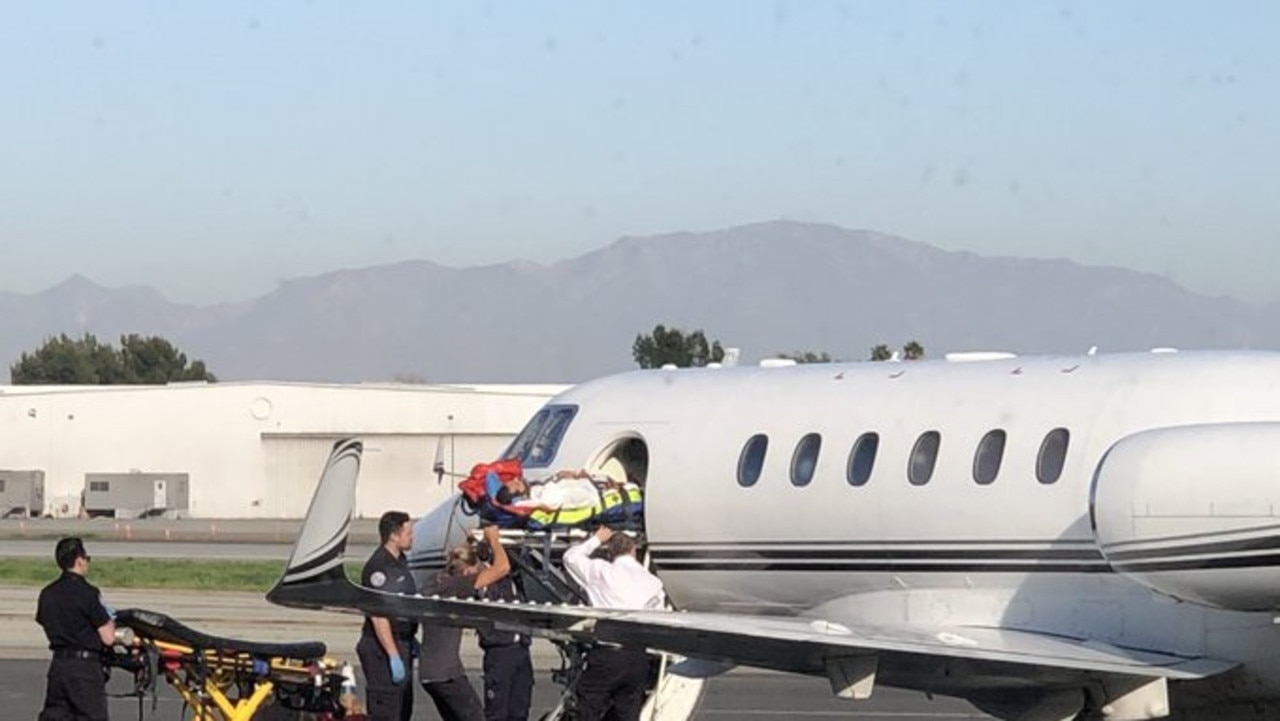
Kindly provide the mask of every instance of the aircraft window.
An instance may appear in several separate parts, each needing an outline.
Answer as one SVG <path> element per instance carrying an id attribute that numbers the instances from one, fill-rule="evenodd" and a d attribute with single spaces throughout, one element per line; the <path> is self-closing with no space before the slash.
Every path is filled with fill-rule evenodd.
<path id="1" fill-rule="evenodd" d="M 801 487 L 809 484 L 813 478 L 821 445 L 821 436 L 816 433 L 809 433 L 801 438 L 793 455 L 791 466 L 791 483 L 795 486 Z"/>
<path id="2" fill-rule="evenodd" d="M 981 485 L 991 484 L 996 479 L 1001 465 L 1006 439 L 1006 434 L 1004 430 L 997 429 L 988 432 L 981 440 L 976 451 L 973 466 L 973 475 L 975 482 Z"/>
<path id="3" fill-rule="evenodd" d="M 538 411 L 517 436 L 501 457 L 505 459 L 516 459 L 525 457 L 532 446 L 550 414 L 550 410 L 544 407 Z"/>
<path id="4" fill-rule="evenodd" d="M 914 446 L 909 460 L 908 477 L 911 484 L 919 486 L 927 484 L 930 480 L 936 464 L 937 456 L 940 445 L 940 434 L 936 431 L 927 431 L 918 438 Z"/>
<path id="5" fill-rule="evenodd" d="M 741 487 L 753 487 L 760 477 L 766 453 L 768 442 L 767 436 L 763 434 L 756 434 L 747 441 L 740 456 L 738 467 L 738 482 Z"/>
<path id="6" fill-rule="evenodd" d="M 1058 480 L 1062 472 L 1069 443 L 1069 431 L 1064 428 L 1055 428 L 1047 434 L 1042 443 L 1038 455 L 1036 469 L 1037 478 L 1041 484 L 1052 484 Z"/>
<path id="7" fill-rule="evenodd" d="M 538 412 L 517 437 L 503 457 L 519 459 L 524 468 L 538 468 L 548 466 L 554 458 L 569 424 L 577 413 L 577 406 L 548 406 Z"/>
<path id="8" fill-rule="evenodd" d="M 863 486 L 868 482 L 873 469 L 878 448 L 878 434 L 874 432 L 868 432 L 861 435 L 856 441 L 852 449 L 847 467 L 847 479 L 849 484 L 853 486 Z"/>

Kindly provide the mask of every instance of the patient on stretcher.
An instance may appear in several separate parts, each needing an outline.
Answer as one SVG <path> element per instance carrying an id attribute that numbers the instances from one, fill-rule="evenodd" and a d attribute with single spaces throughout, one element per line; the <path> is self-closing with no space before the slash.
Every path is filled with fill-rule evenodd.
<path id="1" fill-rule="evenodd" d="M 599 504 L 604 493 L 609 490 L 626 490 L 630 495 L 639 496 L 639 487 L 634 484 L 620 482 L 603 475 L 595 476 L 584 470 L 560 470 L 553 476 L 542 481 L 528 482 L 522 476 L 503 485 L 494 473 L 485 480 L 492 498 L 503 505 L 546 511 L 554 511 L 569 508 L 589 508 Z"/>
<path id="2" fill-rule="evenodd" d="M 638 519 L 642 509 L 643 492 L 637 484 L 620 481 L 604 475 L 594 475 L 584 470 L 563 470 L 542 481 L 528 481 L 522 476 L 502 481 L 497 473 L 490 471 L 485 478 L 486 494 L 498 505 L 523 513 L 529 527 L 569 526 L 576 525 L 601 517 L 609 517 L 613 520 Z"/>

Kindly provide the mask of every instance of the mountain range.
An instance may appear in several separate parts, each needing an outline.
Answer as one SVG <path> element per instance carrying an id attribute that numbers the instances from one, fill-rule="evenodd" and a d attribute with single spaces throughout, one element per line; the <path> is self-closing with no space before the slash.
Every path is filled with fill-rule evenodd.
<path id="1" fill-rule="evenodd" d="M 1280 307 L 1198 295 L 1158 276 L 1119 268 L 1086 266 L 1069 261 L 995 257 L 949 251 L 894 236 L 821 224 L 775 221 L 710 232 L 623 238 L 604 248 L 548 266 L 519 261 L 483 267 L 449 268 L 422 259 L 288 280 L 273 291 L 248 302 L 200 307 L 170 302 L 150 287 L 104 288 L 79 275 L 34 295 L 0 292 L 0 359 L 6 367 L 51 335 L 92 333 L 113 345 L 124 332 L 165 336 L 224 380 L 492 382 L 574 382 L 635 367 L 630 351 L 634 337 L 658 324 L 705 331 L 708 337 L 740 348 L 745 362 L 793 351 L 826 352 L 837 358 L 865 359 L 872 345 L 919 341 L 933 358 L 950 351 L 995 350 L 1028 353 L 1140 350 L 1158 346 L 1189 348 L 1280 348 Z"/>

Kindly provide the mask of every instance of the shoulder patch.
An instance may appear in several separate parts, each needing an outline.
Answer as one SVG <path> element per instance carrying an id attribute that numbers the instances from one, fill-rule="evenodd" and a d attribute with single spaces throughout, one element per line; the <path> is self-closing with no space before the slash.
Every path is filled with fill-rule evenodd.
<path id="1" fill-rule="evenodd" d="M 387 578 L 383 572 L 379 571 L 375 571 L 370 578 L 371 585 L 376 588 L 380 588 L 385 585 Z"/>

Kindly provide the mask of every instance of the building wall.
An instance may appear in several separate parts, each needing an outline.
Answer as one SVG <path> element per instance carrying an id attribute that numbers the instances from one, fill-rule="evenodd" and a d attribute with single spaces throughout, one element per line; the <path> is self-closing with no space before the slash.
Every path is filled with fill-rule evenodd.
<path id="1" fill-rule="evenodd" d="M 315 483 L 334 440 L 349 437 L 363 438 L 366 447 L 355 507 L 356 516 L 373 517 L 392 507 L 420 515 L 452 491 L 452 481 L 438 482 L 431 470 L 439 447 L 445 467 L 464 474 L 473 463 L 493 459 L 541 405 L 564 386 L 459 386 L 220 383 L 210 384 L 66 388 L 0 387 L 0 467 L 44 471 L 46 512 L 58 515 L 77 512 L 87 473 L 184 473 L 189 475 L 189 516 L 211 518 L 296 518 L 304 515 Z"/>

